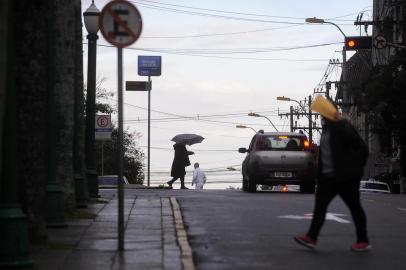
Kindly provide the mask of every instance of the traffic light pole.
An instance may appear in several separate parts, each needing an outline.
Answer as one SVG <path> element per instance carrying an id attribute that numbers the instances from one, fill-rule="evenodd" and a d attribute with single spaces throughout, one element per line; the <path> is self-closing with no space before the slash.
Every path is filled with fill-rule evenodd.
<path id="1" fill-rule="evenodd" d="M 309 139 L 310 145 L 313 145 L 313 135 L 312 128 L 313 124 L 312 117 L 311 105 L 312 101 L 311 95 L 309 95 L 308 100 L 308 115 L 309 125 L 309 129 L 308 133 L 309 135 Z"/>
<path id="2" fill-rule="evenodd" d="M 149 188 L 150 184 L 150 132 L 151 108 L 151 76 L 148 76 L 148 84 L 149 86 L 147 90 L 148 90 L 148 162 L 147 160 L 148 164 L 147 181 L 147 185 Z"/>

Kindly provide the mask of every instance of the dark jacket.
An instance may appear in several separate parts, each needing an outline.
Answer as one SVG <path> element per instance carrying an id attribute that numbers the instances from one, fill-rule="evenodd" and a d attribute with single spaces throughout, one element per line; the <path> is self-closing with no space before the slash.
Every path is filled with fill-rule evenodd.
<path id="1" fill-rule="evenodd" d="M 328 122 L 327 126 L 330 130 L 330 144 L 334 169 L 334 174 L 337 180 L 342 181 L 355 180 L 359 180 L 362 178 L 364 169 L 368 156 L 368 150 L 367 146 L 356 130 L 347 119 L 342 119 L 336 122 Z M 320 152 L 318 163 L 318 179 L 320 179 L 323 164 L 322 163 L 321 154 Z"/>
<path id="2" fill-rule="evenodd" d="M 186 174 L 185 167 L 190 165 L 190 161 L 188 156 L 189 154 L 193 154 L 193 152 L 188 152 L 185 145 L 183 144 L 176 143 L 173 147 L 175 151 L 174 155 L 174 159 L 172 165 L 171 172 L 171 176 L 174 177 L 178 177 L 176 178 L 182 177 Z"/>

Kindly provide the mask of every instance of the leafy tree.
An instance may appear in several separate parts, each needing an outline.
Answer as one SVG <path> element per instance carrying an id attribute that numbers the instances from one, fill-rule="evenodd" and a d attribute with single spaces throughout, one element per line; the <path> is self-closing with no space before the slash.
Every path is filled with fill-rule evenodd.
<path id="1" fill-rule="evenodd" d="M 139 148 L 136 142 L 139 137 L 140 139 L 140 134 L 134 132 L 132 133 L 125 129 L 123 136 L 124 156 L 124 174 L 130 183 L 135 184 L 142 184 L 144 180 L 143 164 L 144 154 Z M 112 134 L 112 139 L 107 141 L 96 141 L 97 171 L 98 175 L 103 175 L 118 174 L 118 150 L 117 145 L 118 133 L 118 129 L 114 127 Z"/>
<path id="2" fill-rule="evenodd" d="M 110 114 L 116 113 L 118 111 L 117 110 L 116 106 L 112 105 L 108 100 L 113 98 L 114 97 L 114 93 L 103 87 L 103 83 L 107 79 L 103 77 L 103 78 L 97 80 L 96 83 L 96 98 L 95 109 L 95 113 Z M 83 113 L 85 116 L 86 112 L 86 101 L 84 101 Z M 87 97 L 87 92 L 86 85 L 84 85 L 84 96 Z"/>
<path id="3" fill-rule="evenodd" d="M 114 97 L 114 93 L 103 87 L 102 85 L 106 78 L 102 78 L 96 82 L 96 98 L 95 111 L 98 112 L 106 114 L 111 114 L 117 112 L 117 111 L 116 107 L 107 102 L 100 102 L 100 100 L 104 100 L 105 101 Z"/>
<path id="4" fill-rule="evenodd" d="M 143 162 L 145 155 L 138 147 L 137 142 L 142 135 L 136 132 L 129 132 L 128 130 L 124 130 L 123 136 L 124 158 L 124 174 L 130 183 L 137 184 L 142 184 L 144 179 L 144 171 Z M 95 145 L 96 151 L 96 166 L 98 175 L 103 175 L 118 174 L 118 150 L 117 146 L 118 132 L 118 128 L 114 126 L 110 141 L 96 141 Z M 115 106 L 111 105 L 108 100 L 114 97 L 114 93 L 108 90 L 102 86 L 105 79 L 103 78 L 96 83 L 96 96 L 95 113 L 110 114 L 114 113 L 117 111 Z"/>

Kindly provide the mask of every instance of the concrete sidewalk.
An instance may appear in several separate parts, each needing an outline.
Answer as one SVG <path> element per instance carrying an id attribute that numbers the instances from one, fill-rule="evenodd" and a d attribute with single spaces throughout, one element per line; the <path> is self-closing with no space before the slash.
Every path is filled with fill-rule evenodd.
<path id="1" fill-rule="evenodd" d="M 83 214 L 81 218 L 66 218 L 68 228 L 48 229 L 49 240 L 47 246 L 33 246 L 31 256 L 34 262 L 34 266 L 28 269 L 51 270 L 61 269 L 66 270 L 95 269 L 100 270 L 145 269 L 159 270 L 163 269 L 174 270 L 184 269 L 191 270 L 195 269 L 192 258 L 192 254 L 183 225 L 182 218 L 179 207 L 175 198 L 152 196 L 140 196 L 133 194 L 127 194 L 124 202 L 125 232 L 125 251 L 117 252 L 118 242 L 117 222 L 118 218 L 118 202 L 116 193 L 101 191 L 101 199 L 93 203 L 89 204 L 88 208 L 78 211 Z"/>

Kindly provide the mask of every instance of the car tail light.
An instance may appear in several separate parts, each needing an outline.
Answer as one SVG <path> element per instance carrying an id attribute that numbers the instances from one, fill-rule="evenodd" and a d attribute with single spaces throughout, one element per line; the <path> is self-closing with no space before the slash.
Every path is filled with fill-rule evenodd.
<path id="1" fill-rule="evenodd" d="M 310 144 L 308 140 L 304 140 L 304 148 L 309 148 L 310 146 Z"/>
<path id="2" fill-rule="evenodd" d="M 288 187 L 287 186 L 283 186 L 282 191 L 284 192 L 288 192 Z"/>

